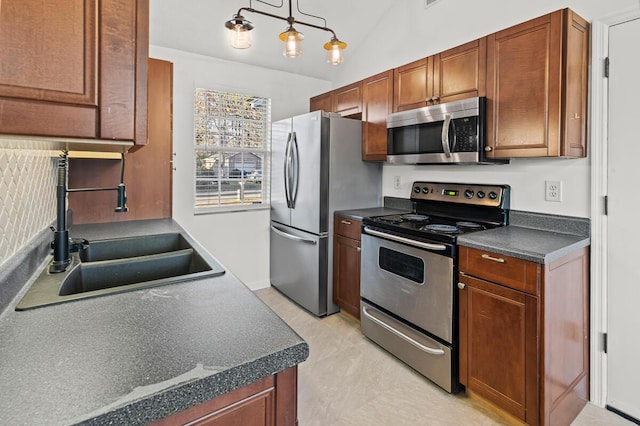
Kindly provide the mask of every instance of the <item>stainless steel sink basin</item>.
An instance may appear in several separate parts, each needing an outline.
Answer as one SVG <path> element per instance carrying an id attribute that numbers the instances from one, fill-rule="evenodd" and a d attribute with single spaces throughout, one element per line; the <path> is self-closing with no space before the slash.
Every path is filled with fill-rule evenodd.
<path id="1" fill-rule="evenodd" d="M 32 285 L 16 307 L 18 311 L 93 297 L 101 296 L 144 288 L 164 285 L 221 275 L 225 272 L 221 266 L 193 241 L 179 233 L 162 234 L 94 241 L 77 253 L 72 253 L 71 263 L 64 273 L 52 273 L 46 268 Z"/>

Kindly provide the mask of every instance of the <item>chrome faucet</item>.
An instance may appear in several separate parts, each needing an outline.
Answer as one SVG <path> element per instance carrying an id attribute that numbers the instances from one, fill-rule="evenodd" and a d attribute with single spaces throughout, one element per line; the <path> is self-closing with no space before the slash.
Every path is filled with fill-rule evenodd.
<path id="1" fill-rule="evenodd" d="M 49 269 L 49 273 L 59 273 L 64 272 L 70 263 L 70 253 L 72 248 L 77 250 L 77 244 L 72 244 L 69 236 L 69 232 L 67 228 L 67 193 L 72 192 L 82 192 L 112 190 L 117 191 L 117 205 L 114 211 L 122 213 L 128 211 L 126 203 L 126 194 L 124 182 L 125 157 L 123 152 L 121 155 L 121 165 L 120 182 L 117 187 L 95 188 L 86 188 L 70 189 L 67 187 L 68 177 L 68 151 L 64 150 L 58 159 L 56 195 L 57 201 L 57 211 L 56 228 L 50 227 L 54 234 L 54 238 L 51 244 L 53 251 L 53 260 Z"/>

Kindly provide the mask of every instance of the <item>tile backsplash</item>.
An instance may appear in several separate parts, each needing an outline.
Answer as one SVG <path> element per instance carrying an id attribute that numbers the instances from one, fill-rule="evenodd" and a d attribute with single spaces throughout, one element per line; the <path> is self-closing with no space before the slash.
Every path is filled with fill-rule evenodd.
<path id="1" fill-rule="evenodd" d="M 56 213 L 56 158 L 51 156 L 51 149 L 55 149 L 54 145 L 44 141 L 35 141 L 15 139 L 5 139 L 0 136 L 0 265 L 10 258 L 13 253 L 29 241 L 54 221 Z"/>

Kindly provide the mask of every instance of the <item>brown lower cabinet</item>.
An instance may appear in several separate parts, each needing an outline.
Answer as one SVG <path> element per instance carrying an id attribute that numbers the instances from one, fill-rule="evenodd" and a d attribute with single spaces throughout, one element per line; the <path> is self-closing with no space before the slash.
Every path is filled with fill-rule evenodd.
<path id="1" fill-rule="evenodd" d="M 298 424 L 297 417 L 297 365 L 288 369 L 245 386 L 153 423 L 154 426 L 197 425 L 228 426 L 293 426 Z"/>
<path id="2" fill-rule="evenodd" d="M 334 220 L 333 272 L 333 300 L 341 309 L 355 317 L 360 319 L 360 254 L 361 226 L 362 222 L 346 217 L 335 215 Z"/>
<path id="3" fill-rule="evenodd" d="M 589 399 L 588 257 L 589 248 L 580 249 L 550 264 L 539 264 L 499 254 L 460 246 L 459 303 L 460 362 L 460 380 L 469 392 L 485 400 L 524 423 L 534 425 L 569 425 Z"/>

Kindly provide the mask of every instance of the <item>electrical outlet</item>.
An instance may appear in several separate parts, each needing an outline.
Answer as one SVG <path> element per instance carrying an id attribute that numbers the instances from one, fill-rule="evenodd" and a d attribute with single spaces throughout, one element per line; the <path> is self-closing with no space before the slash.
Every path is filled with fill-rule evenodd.
<path id="1" fill-rule="evenodd" d="M 545 200 L 548 201 L 558 202 L 562 201 L 562 181 L 545 181 Z"/>
<path id="2" fill-rule="evenodd" d="M 401 176 L 394 176 L 394 188 L 397 189 L 401 189 L 402 181 L 402 180 Z"/>

